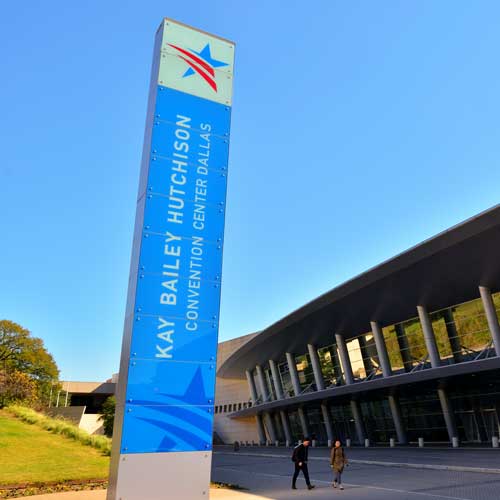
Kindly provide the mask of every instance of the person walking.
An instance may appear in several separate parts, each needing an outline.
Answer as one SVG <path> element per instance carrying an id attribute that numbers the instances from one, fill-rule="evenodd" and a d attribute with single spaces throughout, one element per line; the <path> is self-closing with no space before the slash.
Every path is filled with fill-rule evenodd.
<path id="1" fill-rule="evenodd" d="M 292 481 L 292 489 L 296 489 L 296 481 L 301 470 L 303 474 L 307 485 L 307 488 L 310 490 L 316 487 L 310 483 L 307 463 L 308 459 L 308 448 L 310 444 L 310 439 L 305 437 L 303 443 L 296 446 L 293 451 L 292 458 L 293 463 L 294 461 L 295 468 Z"/>
<path id="2" fill-rule="evenodd" d="M 330 463 L 332 468 L 334 472 L 334 478 L 333 487 L 337 489 L 337 485 L 342 491 L 344 489 L 342 482 L 342 473 L 345 466 L 348 462 L 344 449 L 340 441 L 336 439 L 334 447 L 331 449 L 330 458 Z"/>

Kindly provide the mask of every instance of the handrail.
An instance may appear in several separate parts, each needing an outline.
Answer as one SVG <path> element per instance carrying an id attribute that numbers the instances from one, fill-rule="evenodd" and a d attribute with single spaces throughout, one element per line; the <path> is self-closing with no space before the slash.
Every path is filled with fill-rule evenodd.
<path id="1" fill-rule="evenodd" d="M 474 360 L 478 360 L 482 358 L 483 354 L 484 355 L 484 359 L 486 359 L 489 357 L 493 344 L 493 340 L 490 340 L 483 349 L 474 359 Z"/>
<path id="2" fill-rule="evenodd" d="M 312 382 L 310 384 L 303 389 L 300 393 L 300 395 L 303 394 L 310 392 L 314 392 L 309 390 L 310 389 L 316 384 L 313 382 Z"/>
<path id="3" fill-rule="evenodd" d="M 425 357 L 418 360 L 417 365 L 415 365 L 409 373 L 412 373 L 418 371 L 423 370 L 426 362 L 427 362 L 429 358 L 429 354 L 428 353 Z"/>
<path id="4" fill-rule="evenodd" d="M 374 378 L 378 371 L 378 368 L 374 368 L 366 377 L 363 381 L 363 382 L 371 380 Z"/>

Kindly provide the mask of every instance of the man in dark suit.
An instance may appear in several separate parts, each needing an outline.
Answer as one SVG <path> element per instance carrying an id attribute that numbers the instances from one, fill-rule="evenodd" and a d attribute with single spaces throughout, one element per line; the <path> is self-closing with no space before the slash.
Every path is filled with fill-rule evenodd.
<path id="1" fill-rule="evenodd" d="M 294 473 L 292 481 L 292 489 L 296 489 L 296 480 L 301 470 L 303 474 L 307 485 L 307 487 L 310 490 L 316 487 L 310 483 L 307 463 L 308 459 L 308 448 L 310 444 L 310 439 L 305 437 L 303 443 L 296 446 L 293 451 L 292 457 L 295 467 Z"/>

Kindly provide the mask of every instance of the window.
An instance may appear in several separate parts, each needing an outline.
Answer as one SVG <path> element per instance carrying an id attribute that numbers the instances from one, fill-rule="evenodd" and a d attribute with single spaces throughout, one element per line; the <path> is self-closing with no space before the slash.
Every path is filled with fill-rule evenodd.
<path id="1" fill-rule="evenodd" d="M 336 344 L 331 344 L 331 345 L 318 349 L 318 354 L 320 361 L 322 372 L 326 387 L 341 385 L 343 384 L 343 375 L 338 352 Z"/>
<path id="2" fill-rule="evenodd" d="M 308 354 L 303 354 L 305 355 L 295 356 L 296 366 L 300 385 L 302 391 L 310 389 L 315 382 L 311 363 Z"/>
<path id="3" fill-rule="evenodd" d="M 279 374 L 281 381 L 282 386 L 285 397 L 290 397 L 294 396 L 294 392 L 287 362 L 283 362 L 278 364 L 278 368 Z"/>
<path id="4" fill-rule="evenodd" d="M 406 371 L 409 372 L 413 367 L 413 362 L 408 352 L 408 347 L 401 325 L 393 325 L 382 328 L 384 340 L 386 347 L 392 371 L 398 373 Z"/>

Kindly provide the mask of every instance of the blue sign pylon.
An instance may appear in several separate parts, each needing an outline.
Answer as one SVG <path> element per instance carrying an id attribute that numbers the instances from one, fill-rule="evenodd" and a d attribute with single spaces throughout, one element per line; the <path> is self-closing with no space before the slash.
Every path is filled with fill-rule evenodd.
<path id="1" fill-rule="evenodd" d="M 187 500 L 207 498 L 209 488 L 222 265 L 234 55 L 233 43 L 165 18 L 156 36 L 136 218 L 129 286 L 118 388 L 108 500 L 140 500 L 165 498 L 167 484 L 169 497 Z"/>

